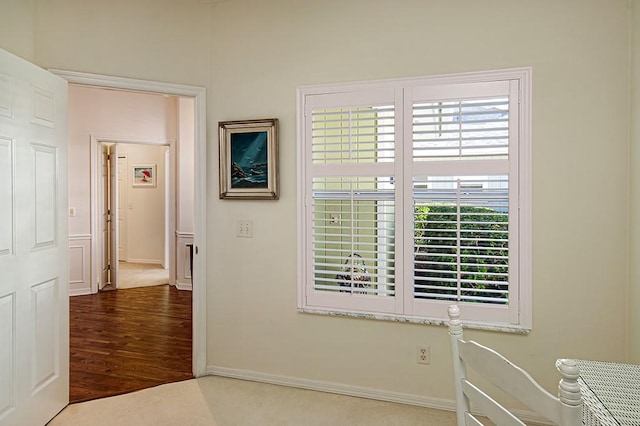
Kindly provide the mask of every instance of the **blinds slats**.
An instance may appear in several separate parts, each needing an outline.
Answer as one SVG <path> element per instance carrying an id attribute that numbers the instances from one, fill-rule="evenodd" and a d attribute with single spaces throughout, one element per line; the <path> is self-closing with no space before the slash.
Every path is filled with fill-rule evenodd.
<path id="1" fill-rule="evenodd" d="M 393 104 L 384 106 L 371 106 L 349 107 L 319 110 L 313 110 L 311 121 L 311 140 L 312 162 L 321 164 L 372 163 L 393 159 L 395 154 L 395 112 Z"/>
<path id="2" fill-rule="evenodd" d="M 488 98 L 489 99 L 434 102 L 415 102 L 413 106 L 413 137 L 414 161 L 421 161 L 437 159 L 449 159 L 456 158 L 468 160 L 490 157 L 507 158 L 508 152 L 510 123 L 508 110 L 509 106 L 509 99 L 504 97 Z"/>
<path id="3" fill-rule="evenodd" d="M 509 236 L 508 221 L 508 178 L 504 176 L 452 176 L 448 178 L 423 176 L 414 178 L 414 198 L 415 202 L 414 223 L 414 296 L 421 299 L 465 300 L 481 303 L 507 303 L 509 273 L 508 269 L 509 255 L 508 240 Z"/>
<path id="4" fill-rule="evenodd" d="M 391 297 L 395 295 L 395 275 L 394 214 L 395 192 L 390 176 L 372 177 L 320 177 L 314 178 L 312 191 L 313 197 L 312 211 L 313 219 L 312 230 L 314 290 L 346 293 L 357 296 Z"/>

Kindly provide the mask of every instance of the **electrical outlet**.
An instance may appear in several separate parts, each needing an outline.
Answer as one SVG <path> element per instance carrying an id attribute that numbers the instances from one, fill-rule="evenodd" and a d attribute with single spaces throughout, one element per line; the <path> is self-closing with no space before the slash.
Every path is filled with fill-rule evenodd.
<path id="1" fill-rule="evenodd" d="M 237 230 L 236 235 L 239 237 L 248 238 L 252 238 L 252 221 L 248 220 L 238 220 L 237 223 Z"/>
<path id="2" fill-rule="evenodd" d="M 430 364 L 430 346 L 426 345 L 428 346 L 417 346 L 417 363 L 422 364 L 426 364 L 426 365 Z"/>

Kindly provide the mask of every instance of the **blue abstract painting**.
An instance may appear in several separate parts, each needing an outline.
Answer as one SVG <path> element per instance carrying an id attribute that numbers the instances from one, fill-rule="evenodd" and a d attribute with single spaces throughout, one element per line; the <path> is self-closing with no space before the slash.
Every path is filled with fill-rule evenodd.
<path id="1" fill-rule="evenodd" d="M 268 151 L 267 147 L 268 137 L 268 131 L 260 131 L 258 132 L 252 132 L 234 133 L 230 135 L 231 139 L 231 188 L 268 188 Z"/>

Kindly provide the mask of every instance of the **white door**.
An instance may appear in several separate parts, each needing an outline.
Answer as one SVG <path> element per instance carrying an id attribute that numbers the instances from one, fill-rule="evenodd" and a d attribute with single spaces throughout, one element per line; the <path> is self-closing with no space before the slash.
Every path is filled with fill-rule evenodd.
<path id="1" fill-rule="evenodd" d="M 110 283 L 109 248 L 109 233 L 111 216 L 109 210 L 109 167 L 110 147 L 106 144 L 100 144 L 100 168 L 101 178 L 99 188 L 99 208 L 101 220 L 101 227 L 100 231 L 102 236 L 99 256 L 100 262 L 100 271 L 101 271 L 98 289 L 102 290 L 106 285 Z"/>
<path id="2" fill-rule="evenodd" d="M 176 175 L 176 163 L 175 146 L 171 144 L 165 154 L 165 218 L 166 222 L 165 251 L 165 269 L 166 267 L 166 259 L 169 259 L 169 283 L 172 287 L 176 285 L 176 271 L 177 267 L 176 250 Z"/>
<path id="3" fill-rule="evenodd" d="M 119 270 L 118 263 L 119 255 L 118 257 L 119 237 L 118 233 L 119 223 L 119 219 L 118 215 L 119 207 L 118 198 L 119 200 L 118 169 L 118 144 L 113 144 L 110 149 L 109 173 L 109 177 L 108 181 L 110 182 L 109 189 L 110 189 L 109 198 L 110 225 L 109 234 L 109 259 L 111 284 L 117 289 L 118 272 Z"/>
<path id="4" fill-rule="evenodd" d="M 69 380 L 68 240 L 67 157 L 67 81 L 0 49 L 0 425 L 43 425 L 68 404 Z"/>
<path id="5" fill-rule="evenodd" d="M 126 216 L 128 208 L 128 182 L 127 178 L 128 174 L 128 159 L 126 155 L 120 154 L 118 157 L 118 203 L 117 207 L 118 229 L 118 239 L 119 243 L 118 248 L 118 261 L 126 261 L 128 256 L 127 245 L 127 227 Z"/>

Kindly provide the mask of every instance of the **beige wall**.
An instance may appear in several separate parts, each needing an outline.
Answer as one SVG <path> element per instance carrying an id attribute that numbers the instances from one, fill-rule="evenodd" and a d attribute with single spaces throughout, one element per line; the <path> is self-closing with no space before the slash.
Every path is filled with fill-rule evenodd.
<path id="1" fill-rule="evenodd" d="M 209 364 L 219 366 L 452 399 L 450 356 L 446 328 L 300 314 L 296 312 L 296 190 L 295 89 L 297 85 L 437 74 L 525 66 L 533 67 L 533 280 L 534 284 L 533 331 L 529 336 L 474 331 L 467 333 L 502 350 L 553 390 L 557 376 L 552 362 L 560 356 L 624 361 L 627 351 L 626 295 L 628 280 L 628 69 L 628 14 L 626 1 L 574 0 L 526 2 L 507 0 L 398 1 L 336 0 L 297 2 L 282 0 L 237 0 L 220 3 L 213 11 L 212 71 L 210 125 L 220 120 L 279 117 L 281 125 L 281 200 L 277 202 L 232 202 L 215 200 L 215 187 L 209 189 L 211 213 L 216 219 L 209 221 Z M 234 238 L 234 221 L 239 218 L 253 220 L 254 239 Z M 432 366 L 418 366 L 415 361 L 416 345 L 431 344 Z M 215 169 L 217 153 L 209 153 L 209 164 Z"/>
<path id="2" fill-rule="evenodd" d="M 640 364 L 640 260 L 640 219 L 640 170 L 640 123 L 640 0 L 633 0 L 632 5 L 633 9 L 632 20 L 633 18 L 632 45 L 631 56 L 632 60 L 631 77 L 632 90 L 631 131 L 631 176 L 630 247 L 630 257 L 629 310 L 629 333 L 630 361 Z"/>
<path id="3" fill-rule="evenodd" d="M 35 62 L 45 68 L 54 68 L 168 82 L 205 86 L 209 77 L 209 28 L 207 19 L 210 6 L 201 0 L 33 0 L 36 4 L 35 36 L 37 40 L 35 56 Z"/>
<path id="4" fill-rule="evenodd" d="M 8 51 L 22 58 L 33 62 L 34 58 L 34 13 L 36 0 L 0 0 L 0 48 Z"/>
<path id="5" fill-rule="evenodd" d="M 208 90 L 208 272 L 208 365 L 439 398 L 453 399 L 448 336 L 444 327 L 299 314 L 296 310 L 296 192 L 295 87 L 300 85 L 528 66 L 533 67 L 533 249 L 534 279 L 533 331 L 529 336 L 473 331 L 467 334 L 495 346 L 531 372 L 553 391 L 557 378 L 552 362 L 560 356 L 625 361 L 628 351 L 627 295 L 629 280 L 629 62 L 628 12 L 626 0 L 549 0 L 524 2 L 509 0 L 400 0 L 393 2 L 378 0 L 230 0 L 211 6 L 198 1 L 131 1 L 39 0 L 37 6 L 35 62 L 41 66 L 206 86 Z M 218 200 L 217 121 L 267 117 L 280 118 L 281 200 L 273 202 Z M 236 219 L 253 220 L 253 239 L 235 238 L 234 227 Z M 415 362 L 416 345 L 431 344 L 432 365 L 420 366 Z"/>
<path id="6" fill-rule="evenodd" d="M 118 155 L 126 155 L 128 166 L 125 172 L 127 176 L 126 195 L 127 203 L 126 207 L 127 247 L 128 261 L 133 262 L 154 263 L 163 264 L 165 253 L 165 193 L 166 189 L 165 178 L 165 153 L 169 147 L 132 144 L 118 144 Z M 133 179 L 132 168 L 136 165 L 146 165 L 155 164 L 157 173 L 156 187 L 133 187 Z"/>

